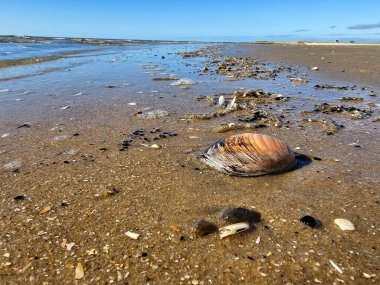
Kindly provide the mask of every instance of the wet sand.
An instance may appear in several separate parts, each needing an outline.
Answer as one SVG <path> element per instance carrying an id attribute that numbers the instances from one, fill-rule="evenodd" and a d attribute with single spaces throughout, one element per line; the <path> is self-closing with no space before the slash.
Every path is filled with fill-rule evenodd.
<path id="1" fill-rule="evenodd" d="M 160 84 L 160 98 L 143 99 L 141 94 L 119 87 L 102 89 L 98 92 L 108 96 L 58 97 L 45 97 L 16 104 L 9 101 L 3 101 L 0 134 L 9 133 L 0 141 L 1 179 L 1 235 L 0 275 L 5 284 L 74 284 L 237 284 L 376 284 L 379 280 L 379 166 L 380 142 L 379 122 L 372 122 L 378 112 L 378 105 L 371 117 L 355 120 L 342 114 L 310 114 L 311 117 L 334 119 L 346 127 L 329 136 L 320 125 L 305 121 L 300 112 L 305 109 L 311 110 L 314 104 L 324 102 L 326 96 L 331 96 L 329 102 L 337 102 L 338 96 L 359 93 L 365 100 L 359 104 L 363 109 L 370 102 L 379 103 L 370 91 L 379 92 L 375 87 L 368 90 L 314 92 L 319 96 L 301 96 L 296 92 L 303 92 L 304 85 L 283 89 L 292 97 L 289 101 L 265 106 L 284 116 L 285 125 L 280 128 L 272 126 L 250 130 L 279 138 L 295 150 L 310 157 L 311 161 L 290 172 L 252 178 L 233 177 L 219 173 L 201 163 L 194 154 L 221 138 L 241 132 L 213 133 L 213 129 L 222 123 L 235 122 L 244 114 L 238 112 L 210 120 L 182 120 L 187 113 L 213 113 L 217 108 L 206 102 L 193 100 L 198 96 L 218 92 L 219 75 L 201 75 L 198 84 L 187 89 L 168 88 L 169 82 L 142 81 L 146 84 Z M 221 240 L 217 233 L 197 238 L 191 228 L 197 220 L 205 219 L 219 226 L 227 225 L 220 218 L 220 212 L 229 207 L 245 207 L 260 213 L 261 219 L 251 230 Z M 142 129 L 150 141 L 161 145 L 162 149 L 153 149 L 140 145 L 147 142 L 137 138 L 128 149 L 120 151 L 122 141 L 131 137 L 131 133 Z M 171 116 L 152 120 L 142 119 L 132 114 L 147 107 L 168 110 Z M 313 229 L 299 222 L 302 215 L 312 215 L 323 223 L 321 228 Z M 354 231 L 342 231 L 333 223 L 336 218 L 347 218 L 356 226 Z M 226 89 L 233 90 L 240 86 L 255 88 L 259 81 L 238 78 Z M 229 56 L 246 52 L 240 45 L 229 45 L 220 54 Z M 155 127 L 178 135 L 153 141 L 155 134 L 150 133 Z M 208 61 L 195 62 L 188 59 L 177 59 L 188 64 L 196 75 Z M 84 277 L 75 282 L 75 268 L 79 262 L 84 266 Z M 310 72 L 311 84 L 326 83 L 325 78 Z M 4 164 L 18 160 L 22 165 L 17 169 L 4 169 Z M 286 72 L 283 77 L 268 80 L 286 85 L 288 81 Z M 129 231 L 141 234 L 135 241 L 124 234 Z M 30 127 L 16 128 L 22 121 L 31 123 Z M 308 69 L 296 68 L 291 73 L 302 74 Z M 352 82 L 327 82 L 352 85 Z M 198 88 L 207 84 L 206 90 Z M 15 199 L 19 194 L 25 198 Z M 132 107 L 129 102 L 138 102 Z"/>

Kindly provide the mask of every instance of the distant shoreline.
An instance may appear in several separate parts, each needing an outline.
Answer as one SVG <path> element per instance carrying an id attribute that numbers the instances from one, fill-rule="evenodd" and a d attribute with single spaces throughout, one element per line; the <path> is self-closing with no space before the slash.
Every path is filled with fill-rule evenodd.
<path id="1" fill-rule="evenodd" d="M 341 46 L 345 45 L 354 46 L 358 45 L 367 46 L 367 45 L 374 46 L 380 45 L 380 42 L 352 42 L 342 41 L 338 42 L 332 41 L 331 42 L 325 41 L 270 41 L 263 40 L 249 41 L 210 41 L 182 40 L 153 40 L 131 39 L 119 39 L 97 38 L 89 38 L 67 37 L 56 37 L 34 36 L 0 35 L 0 43 L 44 43 L 47 41 L 56 41 L 65 40 L 73 43 L 95 45 L 124 45 L 160 43 L 165 44 L 196 43 L 211 43 L 209 44 L 217 43 L 221 44 L 225 43 L 248 44 L 274 44 L 297 45 L 326 45 Z"/>

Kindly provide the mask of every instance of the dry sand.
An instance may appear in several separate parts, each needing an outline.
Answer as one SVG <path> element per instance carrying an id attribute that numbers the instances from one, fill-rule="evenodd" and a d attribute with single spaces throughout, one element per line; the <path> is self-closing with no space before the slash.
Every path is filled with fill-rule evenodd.
<path id="1" fill-rule="evenodd" d="M 300 44 L 279 44 L 259 45 L 253 45 L 254 54 L 259 58 L 308 66 L 312 67 L 317 66 L 322 76 L 351 82 L 355 84 L 366 84 L 374 86 L 380 86 L 380 45 L 372 44 L 352 44 L 334 43 L 330 44 L 324 43 L 320 44 L 316 43 Z"/>

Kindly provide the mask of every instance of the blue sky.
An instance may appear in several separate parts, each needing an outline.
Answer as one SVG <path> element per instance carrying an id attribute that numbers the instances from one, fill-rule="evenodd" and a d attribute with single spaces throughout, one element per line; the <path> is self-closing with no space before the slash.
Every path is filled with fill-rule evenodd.
<path id="1" fill-rule="evenodd" d="M 356 40 L 373 40 L 380 41 L 380 0 L 368 0 L 354 1 L 350 0 L 288 1 L 273 0 L 269 1 L 239 0 L 124 0 L 0 0 L 0 34 L 85 37 L 136 39 L 187 40 L 225 40 L 240 41 L 263 40 L 333 40 L 337 39 Z"/>

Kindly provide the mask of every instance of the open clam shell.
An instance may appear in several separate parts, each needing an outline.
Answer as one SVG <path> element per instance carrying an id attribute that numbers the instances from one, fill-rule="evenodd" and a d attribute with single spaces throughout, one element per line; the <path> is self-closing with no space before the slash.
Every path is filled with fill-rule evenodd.
<path id="1" fill-rule="evenodd" d="M 203 153 L 201 157 L 201 161 L 214 168 L 226 174 L 237 176 L 256 176 L 283 171 L 292 167 L 296 161 L 294 152 L 285 144 L 279 140 L 266 135 L 251 133 L 245 133 L 243 134 L 235 135 L 217 142 L 207 148 Z"/>

